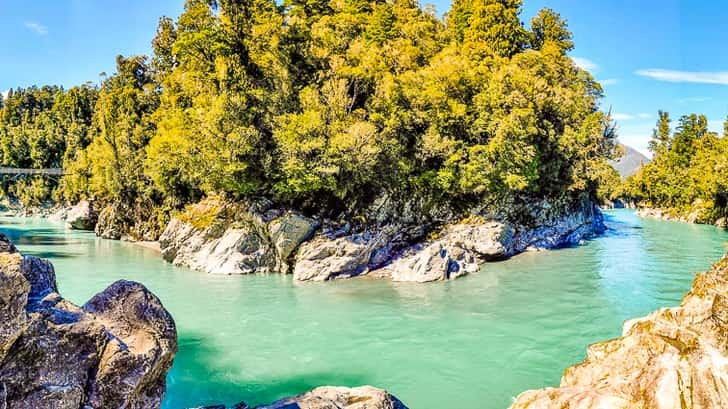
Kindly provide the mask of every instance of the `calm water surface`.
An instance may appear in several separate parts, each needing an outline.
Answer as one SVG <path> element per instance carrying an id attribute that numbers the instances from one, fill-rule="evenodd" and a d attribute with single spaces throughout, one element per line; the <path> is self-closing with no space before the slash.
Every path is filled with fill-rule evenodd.
<path id="1" fill-rule="evenodd" d="M 287 276 L 213 276 L 171 266 L 152 251 L 125 243 L 97 239 L 90 233 L 71 232 L 46 220 L 1 218 L 1 230 L 10 236 L 24 253 L 49 258 L 55 263 L 61 294 L 79 304 L 121 277 L 142 282 L 160 297 L 176 320 L 181 346 L 169 377 L 165 408 L 183 408 L 192 405 L 235 402 L 262 403 L 327 384 L 352 386 L 368 384 L 387 388 L 414 409 L 468 408 L 506 408 L 519 391 L 558 384 L 563 368 L 584 359 L 586 344 L 620 335 L 622 320 L 646 314 L 658 307 L 676 304 L 690 285 L 694 272 L 705 270 L 727 250 L 728 233 L 712 227 L 643 219 L 628 211 L 608 212 L 609 233 L 582 246 L 547 252 L 524 254 L 504 262 L 486 264 L 480 272 L 452 282 L 425 285 L 364 280 L 346 280 L 323 283 L 296 283 Z"/>

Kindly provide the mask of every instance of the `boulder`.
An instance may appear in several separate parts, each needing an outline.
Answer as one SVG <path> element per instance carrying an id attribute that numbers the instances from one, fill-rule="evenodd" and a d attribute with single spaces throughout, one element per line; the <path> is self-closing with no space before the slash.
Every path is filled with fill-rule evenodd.
<path id="1" fill-rule="evenodd" d="M 97 222 L 95 228 L 96 235 L 104 239 L 119 240 L 122 238 L 123 232 L 123 224 L 116 210 L 112 205 L 107 206 L 99 213 Z"/>
<path id="2" fill-rule="evenodd" d="M 387 391 L 369 386 L 364 386 L 352 388 L 324 386 L 303 394 L 279 400 L 271 404 L 258 406 L 254 408 L 249 406 L 242 402 L 229 408 L 231 409 L 408 409 L 403 403 Z M 195 408 L 198 409 L 227 409 L 224 405 Z"/>
<path id="3" fill-rule="evenodd" d="M 335 278 L 347 278 L 361 275 L 368 272 L 371 258 L 376 251 L 385 247 L 391 237 L 388 231 L 381 231 L 377 233 L 368 232 L 340 237 L 332 240 L 325 236 L 319 236 L 301 245 L 295 259 L 295 264 L 293 273 L 296 280 L 305 281 L 311 280 L 316 281 L 323 281 Z"/>
<path id="4" fill-rule="evenodd" d="M 66 220 L 70 207 L 60 207 L 55 211 L 48 216 L 48 220 L 54 222 L 62 222 Z"/>
<path id="5" fill-rule="evenodd" d="M 275 271 L 276 265 L 275 253 L 269 244 L 262 240 L 256 230 L 249 226 L 227 227 L 211 226 L 204 229 L 200 229 L 189 223 L 173 218 L 168 225 L 159 240 L 161 252 L 164 259 L 177 265 L 212 274 L 238 274 L 265 273 Z"/>
<path id="6" fill-rule="evenodd" d="M 568 408 L 591 409 L 608 408 L 621 409 L 642 408 L 649 409 L 682 408 L 704 409 L 725 407 L 728 397 L 728 255 L 710 271 L 697 275 L 689 292 L 678 307 L 661 309 L 645 317 L 628 321 L 624 325 L 622 337 L 590 346 L 587 351 L 587 358 L 580 364 L 568 368 L 564 373 L 559 387 L 524 392 L 517 397 L 510 409 L 535 409 Z"/>
<path id="7" fill-rule="evenodd" d="M 3 307 L 0 311 L 0 385 L 3 407 L 16 408 L 154 408 L 160 406 L 165 386 L 165 378 L 177 349 L 177 340 L 174 322 L 157 297 L 140 284 L 128 281 L 118 281 L 94 297 L 81 308 L 58 295 L 53 267 L 48 261 L 32 257 L 25 257 L 9 246 L 6 237 L 0 237 L 0 243 L 5 243 L 0 255 L 0 297 Z"/>
<path id="8" fill-rule="evenodd" d="M 286 212 L 284 215 L 272 221 L 268 225 L 268 229 L 269 235 L 281 264 L 288 270 L 288 261 L 301 244 L 305 241 L 311 238 L 318 224 L 312 219 L 303 216 L 294 212 Z"/>
<path id="9" fill-rule="evenodd" d="M 293 256 L 301 243 L 310 238 L 317 227 L 317 222 L 296 212 L 273 209 L 271 204 L 265 201 L 246 203 L 230 203 L 220 198 L 210 197 L 195 205 L 191 206 L 182 214 L 172 219 L 159 238 L 160 247 L 165 260 L 203 272 L 219 274 L 288 273 Z"/>
<path id="10" fill-rule="evenodd" d="M 715 226 L 721 228 L 728 229 L 728 218 L 724 217 L 717 219 L 715 223 Z"/>
<path id="11" fill-rule="evenodd" d="M 93 231 L 97 221 L 97 215 L 94 209 L 92 202 L 85 200 L 78 203 L 67 211 L 66 218 L 66 226 L 71 229 Z"/>
<path id="12" fill-rule="evenodd" d="M 493 222 L 461 224 L 453 225 L 446 229 L 443 240 L 451 246 L 458 247 L 476 254 L 481 260 L 488 261 L 499 260 L 505 258 L 511 253 L 513 244 L 514 232 L 511 226 L 498 222 Z"/>
<path id="13" fill-rule="evenodd" d="M 473 253 L 460 247 L 447 247 L 441 242 L 436 242 L 409 256 L 398 259 L 388 266 L 376 272 L 375 274 L 384 274 L 394 281 L 417 282 L 421 283 L 454 279 L 478 270 L 478 260 Z"/>
<path id="14" fill-rule="evenodd" d="M 501 259 L 507 257 L 511 250 L 513 235 L 513 230 L 510 226 L 497 222 L 485 222 L 450 225 L 441 232 L 442 237 L 430 243 L 412 246 L 390 264 L 381 269 L 370 273 L 375 277 L 387 277 L 395 281 L 421 282 L 420 283 L 453 279 L 478 271 L 480 264 L 486 261 Z"/>

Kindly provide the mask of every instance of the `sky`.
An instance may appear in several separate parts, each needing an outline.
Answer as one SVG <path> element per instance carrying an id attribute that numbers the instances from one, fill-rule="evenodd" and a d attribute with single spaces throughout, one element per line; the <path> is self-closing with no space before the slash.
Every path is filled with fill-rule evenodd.
<path id="1" fill-rule="evenodd" d="M 541 8 L 548 7 L 557 11 L 567 20 L 577 46 L 571 54 L 577 63 L 590 71 L 603 85 L 606 94 L 601 108 L 611 111 L 618 124 L 621 141 L 646 153 L 648 141 L 660 109 L 668 111 L 675 120 L 681 115 L 693 112 L 707 114 L 712 130 L 722 131 L 722 124 L 728 113 L 728 43 L 723 26 L 728 19 L 728 8 L 719 4 L 725 1 L 659 0 L 525 0 L 523 17 L 526 22 Z M 0 0 L 0 80 L 0 92 L 20 86 L 56 84 L 68 87 L 89 81 L 98 82 L 102 72 L 113 73 L 116 55 L 148 54 L 159 17 L 165 15 L 175 17 L 180 14 L 184 0 Z M 449 9 L 449 0 L 433 0 L 434 4 L 441 13 Z"/>

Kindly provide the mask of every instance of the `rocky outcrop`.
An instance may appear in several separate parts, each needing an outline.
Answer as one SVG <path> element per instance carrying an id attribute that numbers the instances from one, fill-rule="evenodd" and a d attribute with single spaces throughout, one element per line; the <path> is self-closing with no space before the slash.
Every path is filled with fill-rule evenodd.
<path id="1" fill-rule="evenodd" d="M 596 205 L 586 202 L 579 208 L 565 215 L 544 217 L 539 221 L 537 227 L 517 227 L 515 236 L 513 240 L 509 256 L 526 251 L 551 249 L 569 245 L 575 245 L 590 237 L 602 233 L 606 230 L 602 213 Z"/>
<path id="2" fill-rule="evenodd" d="M 721 228 L 728 229 L 728 217 L 723 217 L 718 219 L 717 219 L 715 223 L 715 226 Z"/>
<path id="3" fill-rule="evenodd" d="M 619 409 L 644 408 L 648 409 L 683 408 L 705 409 L 725 407 L 728 397 L 728 255 L 710 271 L 697 275 L 689 292 L 678 307 L 661 309 L 645 317 L 628 321 L 624 325 L 622 337 L 609 341 L 592 345 L 588 348 L 587 357 L 581 364 L 568 368 L 564 373 L 560 387 L 525 392 L 518 396 L 511 409 L 555 409 L 570 408 L 589 409 L 608 408 Z"/>
<path id="4" fill-rule="evenodd" d="M 327 409 L 331 408 L 344 409 L 407 409 L 403 403 L 386 391 L 368 386 L 354 388 L 336 387 L 319 387 L 305 394 L 280 400 L 269 405 L 260 406 L 256 409 L 285 409 L 298 407 L 309 409 Z"/>
<path id="5" fill-rule="evenodd" d="M 425 282 L 440 281 L 458 278 L 464 275 L 478 271 L 480 263 L 505 258 L 511 251 L 514 231 L 511 227 L 499 222 L 480 222 L 478 223 L 465 223 L 450 226 L 443 230 L 441 238 L 424 245 L 416 245 L 404 251 L 402 255 L 386 266 L 373 272 L 373 276 L 390 278 L 394 281 Z"/>
<path id="6" fill-rule="evenodd" d="M 311 280 L 316 281 L 322 281 L 337 278 L 347 278 L 364 274 L 369 271 L 370 262 L 375 253 L 384 249 L 391 236 L 387 230 L 376 233 L 367 232 L 362 234 L 357 234 L 331 239 L 325 236 L 320 236 L 313 240 L 303 244 L 295 258 L 295 266 L 293 272 L 295 279 L 303 281 Z"/>
<path id="7" fill-rule="evenodd" d="M 67 227 L 71 229 L 94 231 L 98 216 L 91 201 L 83 200 L 67 210 L 65 217 Z"/>
<path id="8" fill-rule="evenodd" d="M 94 230 L 97 236 L 105 239 L 120 240 L 124 233 L 124 226 L 123 221 L 120 217 L 114 206 L 108 205 L 102 209 L 98 216 L 98 219 Z"/>
<path id="9" fill-rule="evenodd" d="M 315 221 L 297 213 L 271 209 L 269 204 L 229 204 L 210 199 L 187 210 L 192 216 L 173 218 L 163 232 L 159 240 L 161 251 L 165 260 L 200 271 L 216 274 L 246 274 L 253 273 L 288 272 L 291 257 L 302 242 L 310 237 L 317 226 Z"/>
<path id="10" fill-rule="evenodd" d="M 395 281 L 427 282 L 454 279 L 479 270 L 481 263 L 498 260 L 529 250 L 549 249 L 565 245 L 578 244 L 581 240 L 604 231 L 603 219 L 598 207 L 589 204 L 566 216 L 542 220 L 543 225 L 536 228 L 528 228 L 523 226 L 513 227 L 505 223 L 490 221 L 469 222 L 450 226 L 443 229 L 441 238 L 422 245 L 416 245 L 406 250 L 390 264 L 379 270 L 371 272 L 372 276 L 390 278 Z"/>
<path id="11" fill-rule="evenodd" d="M 165 386 L 165 378 L 178 347 L 174 322 L 159 300 L 141 284 L 127 281 L 118 281 L 80 307 L 64 299 L 58 293 L 53 267 L 47 260 L 21 255 L 4 236 L 0 236 L 0 360 L 0 401 L 3 408 L 152 408 L 160 406 Z"/>
<path id="12" fill-rule="evenodd" d="M 399 281 L 427 282 L 453 279 L 478 270 L 480 263 L 506 258 L 526 250 L 551 248 L 576 243 L 605 229 L 599 208 L 588 202 L 563 217 L 563 212 L 545 202 L 531 208 L 536 227 L 515 226 L 481 216 L 473 216 L 464 222 L 448 224 L 438 230 L 432 227 L 456 216 L 438 208 L 429 218 L 417 219 L 414 211 L 406 206 L 398 216 L 383 199 L 376 202 L 363 218 L 374 222 L 352 228 L 351 224 L 344 221 L 325 220 L 315 236 L 320 223 L 298 213 L 274 208 L 267 202 L 248 204 L 232 204 L 216 198 L 210 198 L 192 207 L 171 221 L 160 238 L 160 247 L 164 258 L 175 264 L 210 273 L 229 274 L 270 273 L 291 273 L 298 281 L 321 281 L 367 275 Z M 439 238 L 424 240 L 434 230 Z"/>
<path id="13" fill-rule="evenodd" d="M 285 398 L 268 405 L 252 407 L 242 402 L 230 407 L 230 409 L 353 409 L 408 409 L 401 401 L 386 391 L 369 386 L 365 386 L 353 388 L 325 386 L 317 388 L 307 393 L 289 398 Z M 200 407 L 195 409 L 226 409 L 225 405 Z"/>

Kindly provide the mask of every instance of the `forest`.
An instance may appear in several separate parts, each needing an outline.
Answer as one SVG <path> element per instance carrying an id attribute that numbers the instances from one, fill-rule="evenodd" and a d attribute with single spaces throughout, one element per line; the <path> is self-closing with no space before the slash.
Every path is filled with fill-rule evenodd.
<path id="1" fill-rule="evenodd" d="M 614 156 L 617 136 L 613 120 L 599 105 L 604 92 L 598 82 L 567 55 L 575 47 L 566 22 L 553 10 L 543 9 L 527 24 L 522 23 L 522 0 L 456 0 L 444 17 L 412 0 L 383 1 L 267 0 L 187 0 L 179 18 L 161 17 L 150 56 L 118 56 L 115 71 L 98 84 L 88 83 L 68 89 L 46 86 L 11 90 L 0 110 L 0 150 L 4 167 L 63 167 L 67 175 L 58 183 L 38 179 L 4 183 L 4 191 L 27 206 L 51 199 L 55 203 L 92 199 L 126 217 L 125 224 L 158 233 L 173 212 L 213 194 L 236 200 L 263 196 L 282 205 L 321 215 L 356 215 L 357 211 L 384 194 L 402 201 L 416 196 L 426 207 L 446 203 L 458 211 L 477 205 L 498 209 L 535 200 L 574 201 L 605 195 L 600 186 L 614 174 L 606 161 Z M 519 217 L 516 211 L 505 210 L 506 217 Z"/>
<path id="2" fill-rule="evenodd" d="M 635 202 L 642 206 L 660 208 L 671 212 L 674 217 L 684 217 L 700 223 L 711 223 L 728 216 L 728 136 L 728 121 L 725 122 L 723 137 L 708 130 L 708 119 L 703 115 L 691 114 L 680 117 L 674 129 L 669 113 L 660 111 L 658 121 L 649 144 L 653 159 L 614 191 L 614 195 L 623 197 Z"/>

